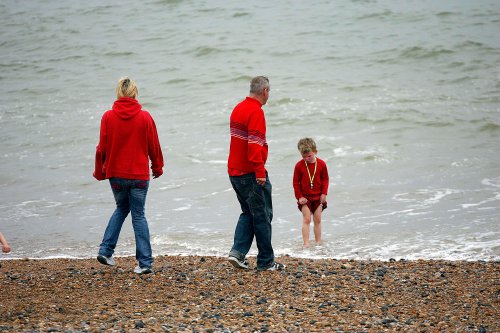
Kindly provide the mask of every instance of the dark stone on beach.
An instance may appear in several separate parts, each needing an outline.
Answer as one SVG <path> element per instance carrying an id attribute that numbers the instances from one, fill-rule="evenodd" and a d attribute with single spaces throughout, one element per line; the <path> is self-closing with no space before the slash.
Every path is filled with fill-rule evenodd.
<path id="1" fill-rule="evenodd" d="M 477 304 L 478 304 L 478 307 L 492 307 L 492 305 L 488 303 L 483 303 L 479 301 Z"/>
<path id="2" fill-rule="evenodd" d="M 135 320 L 135 325 L 133 326 L 137 329 L 146 327 L 145 326 L 145 325 L 143 321 L 141 320 L 137 320 L 136 322 Z"/>
<path id="3" fill-rule="evenodd" d="M 173 326 L 164 324 L 163 325 L 162 323 L 161 328 L 164 332 L 170 332 L 173 328 Z"/>
<path id="4" fill-rule="evenodd" d="M 383 267 L 378 267 L 380 268 L 375 269 L 374 273 L 378 276 L 380 277 L 384 277 L 387 272 L 387 268 Z"/>
<path id="5" fill-rule="evenodd" d="M 485 327 L 481 326 L 479 326 L 478 331 L 478 333 L 485 333 L 487 332 Z"/>
<path id="6" fill-rule="evenodd" d="M 205 262 L 206 261 L 205 257 L 201 257 L 200 260 L 200 262 Z"/>
<path id="7" fill-rule="evenodd" d="M 250 317 L 254 315 L 252 312 L 244 312 L 243 315 L 245 317 Z"/>
<path id="8" fill-rule="evenodd" d="M 389 261 L 392 262 L 396 262 L 396 259 L 392 258 L 390 258 Z"/>
<path id="9" fill-rule="evenodd" d="M 258 299 L 256 303 L 257 304 L 263 304 L 267 303 L 268 300 L 266 299 L 268 298 L 262 297 Z"/>

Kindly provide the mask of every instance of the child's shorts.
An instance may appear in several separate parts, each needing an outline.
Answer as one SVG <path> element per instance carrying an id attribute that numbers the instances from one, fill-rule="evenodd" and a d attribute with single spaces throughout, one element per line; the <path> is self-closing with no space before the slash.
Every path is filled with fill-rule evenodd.
<path id="1" fill-rule="evenodd" d="M 318 200 L 312 201 L 308 200 L 305 205 L 307 205 L 312 214 L 314 214 L 314 213 L 319 206 L 321 205 L 320 200 Z M 322 210 L 324 211 L 327 207 L 327 202 L 325 201 L 322 205 Z M 302 207 L 303 205 L 299 203 L 296 204 L 298 204 L 298 208 L 301 212 L 302 211 Z"/>

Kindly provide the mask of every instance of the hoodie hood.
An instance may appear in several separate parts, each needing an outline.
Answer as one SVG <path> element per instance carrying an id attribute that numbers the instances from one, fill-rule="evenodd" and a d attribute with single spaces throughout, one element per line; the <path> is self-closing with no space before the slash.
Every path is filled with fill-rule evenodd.
<path id="1" fill-rule="evenodd" d="M 125 120 L 130 119 L 136 116 L 142 109 L 142 107 L 136 99 L 126 97 L 122 97 L 115 101 L 112 108 L 113 112 L 119 117 Z"/>

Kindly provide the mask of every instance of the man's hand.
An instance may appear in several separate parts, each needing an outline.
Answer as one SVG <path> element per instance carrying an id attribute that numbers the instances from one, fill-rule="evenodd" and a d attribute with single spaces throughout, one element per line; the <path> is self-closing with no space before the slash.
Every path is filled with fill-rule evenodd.
<path id="1" fill-rule="evenodd" d="M 266 178 L 256 178 L 256 181 L 258 185 L 263 186 L 264 186 L 266 182 Z"/>

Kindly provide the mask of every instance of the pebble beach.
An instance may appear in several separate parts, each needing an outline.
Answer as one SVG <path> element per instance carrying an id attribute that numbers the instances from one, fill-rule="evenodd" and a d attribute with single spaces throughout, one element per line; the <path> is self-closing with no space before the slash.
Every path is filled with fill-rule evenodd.
<path id="1" fill-rule="evenodd" d="M 157 256 L 155 260 L 153 274 L 139 275 L 132 272 L 136 261 L 131 257 L 118 257 L 116 266 L 103 266 L 93 259 L 0 260 L 0 332 L 393 332 L 500 332 L 500 263 L 489 261 L 392 260 L 388 261 L 367 261 L 324 259 L 306 259 L 283 256 L 276 260 L 288 266 L 282 271 L 259 272 L 253 269 L 237 271 L 224 258 L 193 256 Z M 255 268 L 255 258 L 249 257 L 250 266 Z"/>

